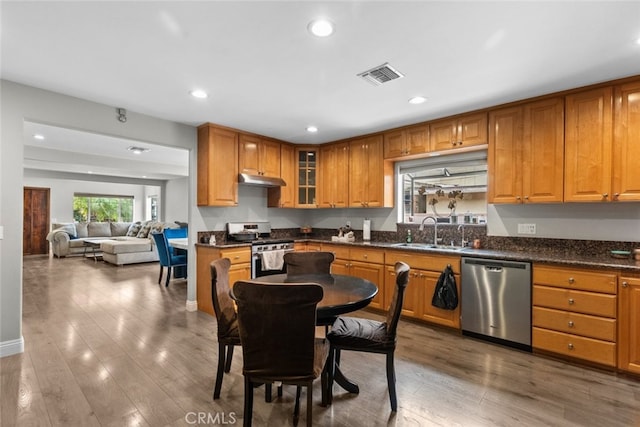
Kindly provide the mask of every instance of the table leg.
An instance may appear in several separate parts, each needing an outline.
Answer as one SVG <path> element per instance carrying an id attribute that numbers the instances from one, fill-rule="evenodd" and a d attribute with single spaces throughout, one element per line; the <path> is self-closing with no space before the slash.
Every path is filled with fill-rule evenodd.
<path id="1" fill-rule="evenodd" d="M 357 384 L 350 380 L 342 373 L 338 364 L 336 364 L 334 372 L 334 381 L 340 385 L 344 389 L 350 393 L 359 394 L 359 388 Z"/>

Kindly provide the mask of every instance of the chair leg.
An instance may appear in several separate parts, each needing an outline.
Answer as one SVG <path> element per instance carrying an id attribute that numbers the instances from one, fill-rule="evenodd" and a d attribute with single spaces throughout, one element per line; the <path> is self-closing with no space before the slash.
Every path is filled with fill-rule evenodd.
<path id="1" fill-rule="evenodd" d="M 386 362 L 387 378 L 391 408 L 393 412 L 397 412 L 397 403 L 396 386 L 396 382 L 394 364 L 394 351 L 387 354 Z"/>
<path id="2" fill-rule="evenodd" d="M 333 396 L 333 386 L 335 374 L 336 358 L 337 349 L 332 346 L 331 345 L 327 361 L 327 368 L 328 374 L 326 390 L 326 405 L 331 405 Z"/>
<path id="3" fill-rule="evenodd" d="M 293 425 L 296 426 L 298 425 L 299 416 L 300 402 L 299 403 L 301 392 L 301 386 L 297 385 L 299 386 L 296 386 L 296 396 L 294 409 L 293 418 Z"/>
<path id="4" fill-rule="evenodd" d="M 251 427 L 252 423 L 253 396 L 253 385 L 249 378 L 245 377 L 245 381 L 244 410 L 244 414 L 243 427 Z"/>
<path id="5" fill-rule="evenodd" d="M 220 397 L 221 388 L 224 372 L 224 368 L 226 364 L 225 362 L 225 358 L 230 356 L 226 356 L 226 347 L 223 343 L 219 343 L 219 347 L 218 364 L 215 384 L 214 388 L 213 399 L 215 400 Z"/>
<path id="6" fill-rule="evenodd" d="M 226 358 L 226 362 L 224 370 L 224 372 L 230 372 L 231 365 L 233 356 L 234 346 L 232 345 L 228 345 L 227 347 Z"/>
<path id="7" fill-rule="evenodd" d="M 163 272 L 164 267 L 161 264 L 160 267 L 160 271 L 158 280 L 158 284 L 162 284 L 161 283 Z"/>
<path id="8" fill-rule="evenodd" d="M 313 384 L 312 382 L 307 385 L 306 391 L 307 390 L 307 427 L 311 427 L 312 425 L 312 418 L 313 396 Z"/>
<path id="9" fill-rule="evenodd" d="M 168 287 L 171 275 L 172 270 L 171 266 L 168 266 L 167 269 L 167 273 L 165 287 Z"/>

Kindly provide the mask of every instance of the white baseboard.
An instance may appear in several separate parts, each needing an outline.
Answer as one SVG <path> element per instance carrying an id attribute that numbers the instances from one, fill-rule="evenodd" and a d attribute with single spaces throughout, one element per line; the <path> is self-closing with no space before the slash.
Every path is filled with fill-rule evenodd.
<path id="1" fill-rule="evenodd" d="M 192 301 L 188 300 L 186 302 L 186 310 L 190 312 L 194 312 L 197 311 L 198 307 L 197 306 L 197 301 L 193 300 Z"/>
<path id="2" fill-rule="evenodd" d="M 17 354 L 24 352 L 24 340 L 22 336 L 18 339 L 8 341 L 0 342 L 0 358 Z"/>

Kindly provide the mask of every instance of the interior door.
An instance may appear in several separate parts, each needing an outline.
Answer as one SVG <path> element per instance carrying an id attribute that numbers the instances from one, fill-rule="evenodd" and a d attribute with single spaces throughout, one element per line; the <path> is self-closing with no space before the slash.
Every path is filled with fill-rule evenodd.
<path id="1" fill-rule="evenodd" d="M 23 255 L 49 254 L 49 244 L 46 239 L 49 229 L 49 220 L 50 188 L 42 188 L 24 187 L 23 203 L 24 207 L 23 216 Z"/>

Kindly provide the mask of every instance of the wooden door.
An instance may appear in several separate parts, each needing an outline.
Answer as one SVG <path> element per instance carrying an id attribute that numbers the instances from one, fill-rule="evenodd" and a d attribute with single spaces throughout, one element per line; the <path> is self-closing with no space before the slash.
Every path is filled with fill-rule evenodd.
<path id="1" fill-rule="evenodd" d="M 366 195 L 364 199 L 365 203 L 364 207 L 381 207 L 385 206 L 385 183 L 383 151 L 383 139 L 381 135 L 365 138 L 364 164 L 366 179 L 365 189 Z"/>
<path id="2" fill-rule="evenodd" d="M 489 120 L 490 124 L 489 135 L 488 166 L 488 199 L 490 203 L 522 203 L 522 154 L 522 107 L 512 107 L 499 110 L 491 111 Z"/>
<path id="3" fill-rule="evenodd" d="M 384 133 L 384 159 L 401 157 L 408 154 L 405 143 L 405 132 L 401 130 L 390 132 Z"/>
<path id="4" fill-rule="evenodd" d="M 248 174 L 257 175 L 261 175 L 260 163 L 259 156 L 260 158 L 259 147 L 261 142 L 259 136 L 252 135 L 240 134 L 239 139 L 239 172 Z"/>
<path id="5" fill-rule="evenodd" d="M 357 262 L 352 261 L 350 267 L 350 274 L 370 281 L 378 287 L 378 292 L 369 305 L 369 307 L 380 309 L 386 309 L 384 298 L 384 283 L 385 277 L 384 266 L 380 264 Z"/>
<path id="6" fill-rule="evenodd" d="M 429 139 L 430 151 L 439 151 L 448 150 L 454 147 L 454 142 L 456 141 L 458 124 L 456 119 L 445 119 L 429 123 L 430 128 Z"/>
<path id="7" fill-rule="evenodd" d="M 640 201 L 640 176 L 638 172 L 640 164 L 640 82 L 634 82 L 615 87 L 615 101 L 613 166 L 612 170 L 613 178 L 613 199 L 623 201 Z"/>
<path id="8" fill-rule="evenodd" d="M 606 201 L 611 200 L 612 132 L 612 87 L 606 87 L 568 95 L 565 100 L 566 119 L 565 126 L 565 177 L 564 200 L 570 202 Z"/>
<path id="9" fill-rule="evenodd" d="M 460 303 L 455 310 L 447 310 L 436 307 L 431 304 L 432 299 L 438 279 L 441 273 L 429 271 L 417 271 L 420 278 L 420 289 L 418 293 L 419 297 L 418 310 L 419 318 L 430 322 L 458 329 L 460 328 Z M 460 276 L 455 274 L 457 291 L 460 300 Z"/>
<path id="10" fill-rule="evenodd" d="M 281 142 L 274 140 L 262 139 L 261 143 L 260 158 L 260 171 L 262 175 L 272 177 L 281 177 Z"/>
<path id="11" fill-rule="evenodd" d="M 238 134 L 232 131 L 215 127 L 210 125 L 204 125 L 198 128 L 198 153 L 197 200 L 198 206 L 238 206 Z"/>
<path id="12" fill-rule="evenodd" d="M 627 371 L 640 374 L 640 278 L 621 277 L 618 298 L 618 368 Z"/>
<path id="13" fill-rule="evenodd" d="M 487 135 L 487 113 L 479 113 L 460 117 L 458 122 L 456 147 L 463 147 L 486 144 L 488 140 Z"/>
<path id="14" fill-rule="evenodd" d="M 45 239 L 49 231 L 50 205 L 50 188 L 45 188 L 24 187 L 23 196 L 23 255 L 49 254 L 49 242 Z"/>
<path id="15" fill-rule="evenodd" d="M 553 98 L 531 103 L 524 105 L 524 126 L 522 150 L 522 190 L 525 203 L 550 203 L 563 201 L 564 184 L 563 179 L 564 173 L 564 102 L 562 98 Z"/>
<path id="16" fill-rule="evenodd" d="M 295 178 L 296 172 L 296 163 L 295 146 L 282 143 L 280 149 L 280 175 L 287 185 L 280 187 L 272 187 L 268 188 L 268 207 L 292 208 L 295 207 L 296 182 Z"/>
<path id="17" fill-rule="evenodd" d="M 368 199 L 368 182 L 367 147 L 366 138 L 352 141 L 349 147 L 349 207 L 365 207 L 365 204 Z"/>
<path id="18" fill-rule="evenodd" d="M 405 150 L 406 154 L 411 155 L 427 153 L 429 150 L 429 125 L 422 125 L 409 128 L 405 130 Z"/>
<path id="19" fill-rule="evenodd" d="M 327 145 L 325 146 L 321 146 L 319 150 L 318 173 L 317 181 L 318 187 L 318 207 L 323 208 L 334 208 L 334 198 L 337 191 L 336 186 L 337 173 L 336 168 L 336 149 L 334 145 Z"/>

